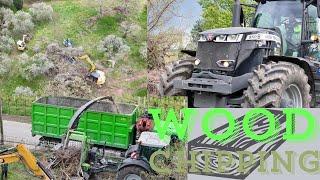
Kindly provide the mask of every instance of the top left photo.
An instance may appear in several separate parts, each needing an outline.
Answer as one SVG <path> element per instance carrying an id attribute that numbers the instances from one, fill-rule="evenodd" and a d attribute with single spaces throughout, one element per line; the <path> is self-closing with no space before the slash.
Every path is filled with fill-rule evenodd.
<path id="1" fill-rule="evenodd" d="M 29 115 L 29 110 L 21 112 L 10 110 L 10 103 L 23 101 L 23 105 L 31 106 L 31 102 L 40 97 L 49 96 L 64 96 L 90 99 L 101 96 L 110 96 L 119 100 L 131 100 L 138 96 L 146 96 L 146 51 L 146 36 L 147 6 L 145 0 L 136 1 L 100 0 L 66 0 L 60 1 L 18 0 L 0 0 L 0 96 L 3 100 L 5 114 Z"/>

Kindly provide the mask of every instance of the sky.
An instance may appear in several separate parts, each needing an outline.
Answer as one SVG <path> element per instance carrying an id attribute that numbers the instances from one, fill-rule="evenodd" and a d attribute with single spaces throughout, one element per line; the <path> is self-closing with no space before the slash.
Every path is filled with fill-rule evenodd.
<path id="1" fill-rule="evenodd" d="M 180 29 L 185 29 L 185 32 L 188 33 L 192 31 L 193 26 L 197 20 L 201 18 L 202 10 L 202 9 L 197 0 L 183 0 L 181 4 L 178 6 L 177 7 L 177 14 L 181 15 L 179 16 L 181 17 L 174 17 L 171 21 L 170 26 L 177 26 L 182 28 Z"/>

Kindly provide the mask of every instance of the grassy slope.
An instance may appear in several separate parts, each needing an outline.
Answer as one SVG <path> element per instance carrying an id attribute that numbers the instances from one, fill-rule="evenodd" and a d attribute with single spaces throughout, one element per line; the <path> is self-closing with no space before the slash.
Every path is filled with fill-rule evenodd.
<path id="1" fill-rule="evenodd" d="M 97 56 L 96 45 L 95 43 L 100 41 L 104 35 L 112 33 L 117 30 L 117 23 L 114 17 L 108 17 L 108 28 L 101 28 L 88 29 L 85 21 L 89 18 L 97 14 L 96 9 L 86 7 L 82 4 L 76 1 L 66 0 L 68 1 L 53 1 L 48 3 L 52 5 L 55 13 L 54 16 L 54 21 L 49 24 L 45 24 L 38 26 L 34 35 L 34 40 L 29 44 L 31 47 L 38 41 L 39 43 L 43 39 L 49 42 L 57 42 L 61 44 L 65 38 L 69 38 L 73 40 L 75 46 L 81 46 L 91 55 L 96 58 Z"/>
<path id="2" fill-rule="evenodd" d="M 48 1 L 47 3 L 51 4 L 54 10 L 54 21 L 46 24 L 37 25 L 33 36 L 33 40 L 28 44 L 29 49 L 27 53 L 32 56 L 32 47 L 36 44 L 40 44 L 43 52 L 48 43 L 55 42 L 62 43 L 63 39 L 68 38 L 72 39 L 75 46 L 82 46 L 88 54 L 92 57 L 93 61 L 98 61 L 104 59 L 103 55 L 97 51 L 97 44 L 106 36 L 112 34 L 120 36 L 119 27 L 121 20 L 119 15 L 111 16 L 107 16 L 97 21 L 93 27 L 89 28 L 86 22 L 90 17 L 97 15 L 97 10 L 93 7 L 89 7 L 85 4 L 86 0 L 64 0 L 60 1 Z M 31 82 L 25 80 L 16 73 L 12 72 L 8 79 L 7 76 L 1 80 L 0 85 L 0 94 L 11 95 L 17 86 L 26 86 L 30 87 L 35 91 L 40 89 L 49 81 L 45 78 L 41 77 Z M 123 62 L 137 72 L 146 67 L 145 62 L 139 57 L 139 50 L 143 41 L 146 41 L 146 37 L 138 42 L 131 40 L 126 40 L 131 48 L 130 61 L 129 62 Z M 133 95 L 145 95 L 147 91 L 136 83 L 131 84 L 118 82 L 119 85 L 133 90 Z M 146 26 L 147 12 L 146 11 L 134 19 L 143 29 L 146 33 Z M 116 70 L 108 74 L 109 78 L 116 78 L 121 79 L 122 73 Z M 136 81 L 141 82 L 145 80 L 146 82 L 146 77 L 139 77 Z M 14 59 L 19 52 L 16 52 L 12 54 Z M 27 6 L 31 1 L 27 1 Z M 121 62 L 118 66 L 121 66 Z"/>

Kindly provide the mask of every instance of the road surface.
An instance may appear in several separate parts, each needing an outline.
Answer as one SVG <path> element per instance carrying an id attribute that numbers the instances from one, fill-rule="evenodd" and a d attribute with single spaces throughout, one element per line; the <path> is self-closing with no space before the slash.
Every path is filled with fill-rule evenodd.
<path id="1" fill-rule="evenodd" d="M 8 121 L 4 120 L 3 122 L 4 128 L 3 126 L 4 132 L 4 136 L 5 142 L 10 143 L 24 143 L 30 145 L 37 145 L 39 142 L 39 136 L 32 137 L 31 130 L 31 124 L 24 123 L 12 121 Z"/>

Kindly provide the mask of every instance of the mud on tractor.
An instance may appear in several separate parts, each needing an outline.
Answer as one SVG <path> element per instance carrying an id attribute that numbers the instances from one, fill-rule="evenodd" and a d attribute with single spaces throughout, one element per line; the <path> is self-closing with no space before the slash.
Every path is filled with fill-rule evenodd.
<path id="1" fill-rule="evenodd" d="M 160 96 L 188 96 L 188 107 L 298 107 L 315 107 L 320 105 L 320 52 L 319 48 L 320 22 L 320 0 L 256 0 L 256 5 L 248 5 L 255 8 L 255 15 L 249 27 L 245 25 L 245 19 L 242 7 L 247 4 L 240 4 L 240 0 L 235 0 L 232 27 L 228 28 L 210 30 L 200 33 L 197 51 L 182 51 L 189 54 L 192 58 L 175 62 L 166 67 L 166 72 L 160 76 L 159 90 Z"/>

